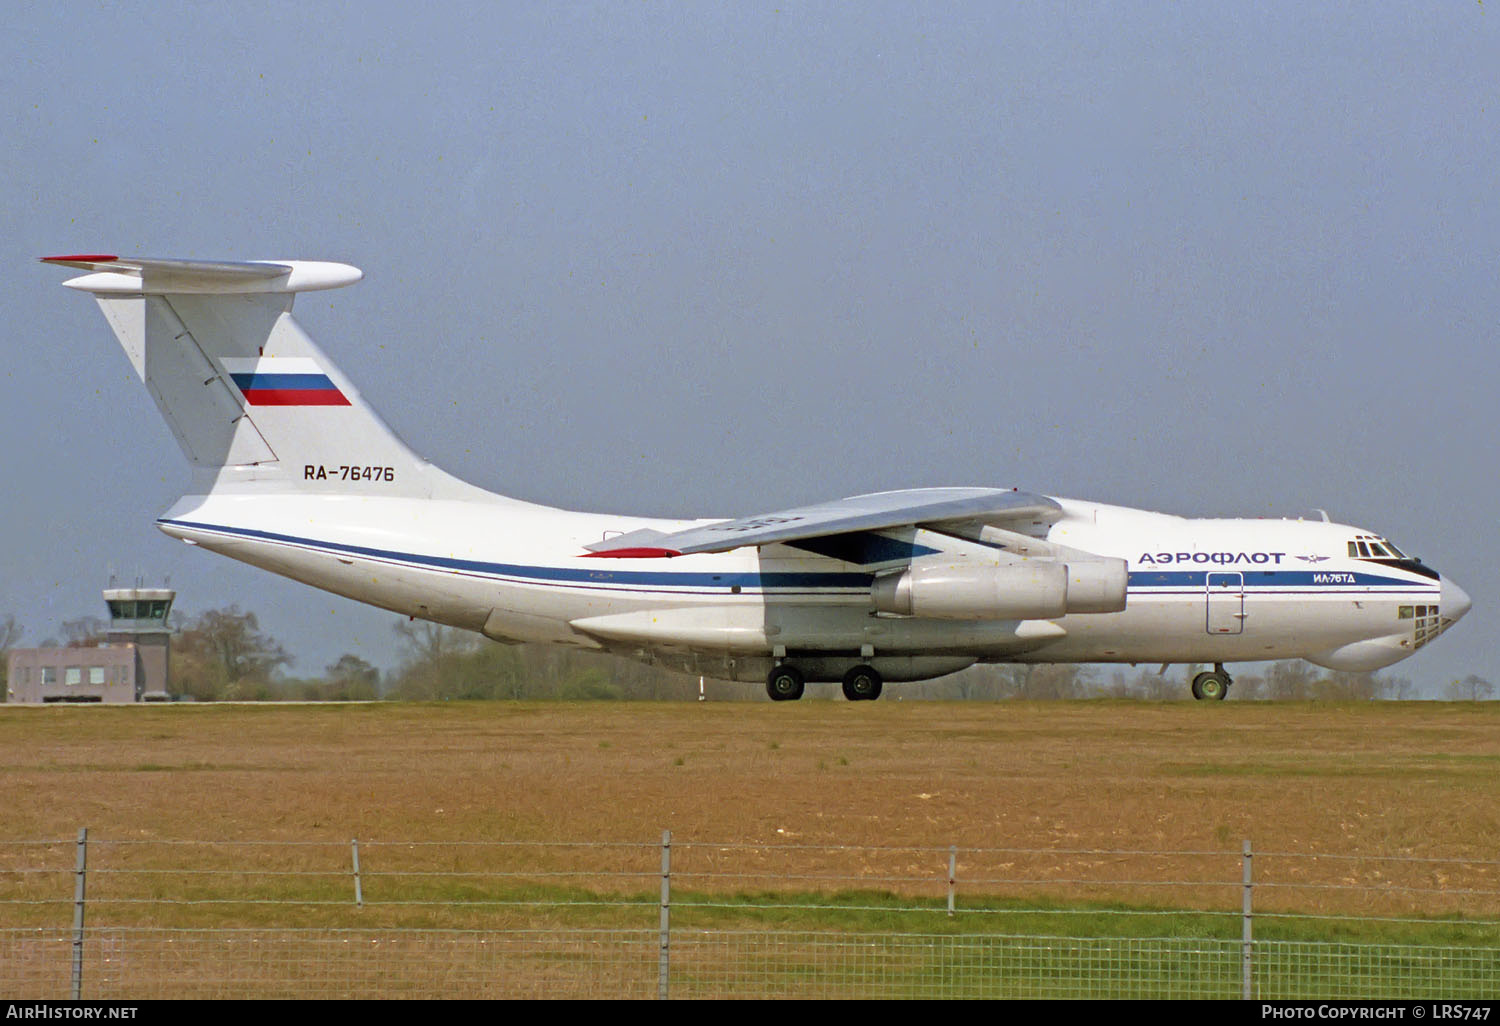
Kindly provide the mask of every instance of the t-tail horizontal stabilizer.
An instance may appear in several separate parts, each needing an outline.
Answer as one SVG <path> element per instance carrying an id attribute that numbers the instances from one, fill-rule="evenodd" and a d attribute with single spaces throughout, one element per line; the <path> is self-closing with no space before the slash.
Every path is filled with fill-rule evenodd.
<path id="1" fill-rule="evenodd" d="M 185 454 L 200 476 L 194 487 L 201 492 L 264 491 L 331 493 L 356 496 L 467 497 L 478 491 L 447 475 L 413 453 L 363 400 L 355 387 L 303 331 L 291 312 L 297 292 L 338 288 L 361 280 L 363 272 L 348 264 L 313 261 L 231 262 L 121 257 L 100 253 L 45 257 L 43 262 L 89 271 L 63 284 L 92 294 Z"/>

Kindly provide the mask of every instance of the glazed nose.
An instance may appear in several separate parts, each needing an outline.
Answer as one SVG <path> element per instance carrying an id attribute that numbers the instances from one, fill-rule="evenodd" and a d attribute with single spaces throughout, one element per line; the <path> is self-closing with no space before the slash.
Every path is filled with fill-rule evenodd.
<path id="1" fill-rule="evenodd" d="M 1446 577 L 1440 577 L 1441 593 L 1440 605 L 1441 615 L 1444 619 L 1456 621 L 1464 616 L 1471 607 L 1471 601 L 1466 592 Z"/>

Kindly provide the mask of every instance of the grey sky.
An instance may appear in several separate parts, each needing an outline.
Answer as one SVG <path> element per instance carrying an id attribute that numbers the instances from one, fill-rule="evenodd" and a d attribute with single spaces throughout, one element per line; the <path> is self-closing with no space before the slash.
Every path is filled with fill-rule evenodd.
<path id="1" fill-rule="evenodd" d="M 0 91 L 7 117 L 0 167 L 8 351 L 1 404 L 6 529 L 0 542 L 0 613 L 16 612 L 34 644 L 74 615 L 100 614 L 106 575 L 171 577 L 186 611 L 239 602 L 299 656 L 293 672 L 317 673 L 346 649 L 387 665 L 393 657 L 392 617 L 179 545 L 151 526 L 188 480 L 179 451 L 93 305 L 33 258 L 50 253 L 345 260 L 366 270 L 360 286 L 300 299 L 299 318 L 404 438 L 447 469 L 508 495 L 575 508 L 686 516 L 741 514 L 886 487 L 995 484 L 1188 514 L 1307 515 L 1312 508 L 1389 535 L 1470 591 L 1475 611 L 1443 641 L 1393 669 L 1435 694 L 1452 677 L 1497 672 L 1496 374 L 1500 12 L 1468 4 L 779 5 L 9 4 L 0 9 Z"/>

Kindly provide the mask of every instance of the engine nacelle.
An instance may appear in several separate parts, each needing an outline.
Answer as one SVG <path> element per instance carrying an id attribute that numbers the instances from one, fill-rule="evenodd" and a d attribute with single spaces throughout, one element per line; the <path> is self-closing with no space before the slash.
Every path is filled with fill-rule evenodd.
<path id="1" fill-rule="evenodd" d="M 1127 602 L 1128 570 L 1126 561 L 1122 559 L 1101 557 L 1096 559 L 1071 560 L 1066 563 L 1068 582 L 1067 609 L 1070 614 L 1106 613 L 1124 611 Z"/>
<path id="2" fill-rule="evenodd" d="M 1054 560 L 1031 559 L 997 566 L 977 566 L 969 564 L 921 565 L 875 579 L 872 595 L 876 611 L 929 618 L 973 620 L 996 619 L 1053 619 L 1071 613 L 1117 612 L 1126 607 L 1127 570 L 1124 560 L 1101 558 L 1066 563 Z"/>

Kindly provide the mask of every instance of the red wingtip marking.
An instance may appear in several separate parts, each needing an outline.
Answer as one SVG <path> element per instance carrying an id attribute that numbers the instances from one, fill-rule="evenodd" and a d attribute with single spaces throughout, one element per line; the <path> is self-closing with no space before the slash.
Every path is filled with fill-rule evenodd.
<path id="1" fill-rule="evenodd" d="M 638 547 L 636 548 L 625 548 L 603 551 L 587 552 L 583 554 L 587 557 L 620 558 L 668 558 L 682 555 L 678 551 L 662 548 Z"/>
<path id="2" fill-rule="evenodd" d="M 117 255 L 95 254 L 80 254 L 76 255 L 51 256 L 39 258 L 43 262 L 77 262 L 82 263 L 113 262 L 119 259 Z"/>

